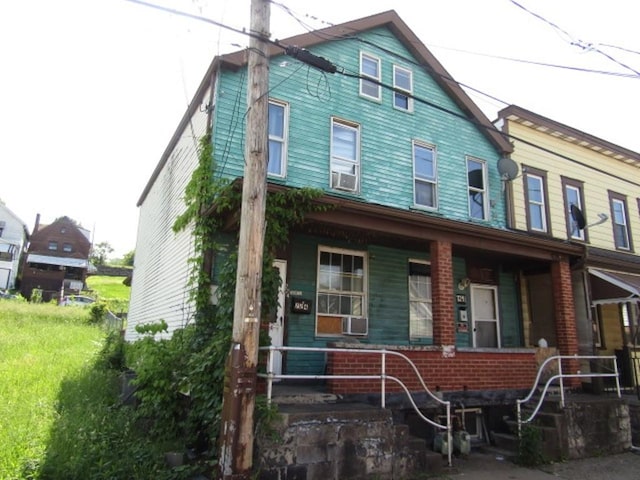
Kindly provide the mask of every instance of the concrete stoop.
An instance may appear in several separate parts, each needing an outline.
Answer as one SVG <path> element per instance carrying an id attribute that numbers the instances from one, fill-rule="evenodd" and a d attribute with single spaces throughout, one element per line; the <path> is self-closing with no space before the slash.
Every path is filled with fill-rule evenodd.
<path id="1" fill-rule="evenodd" d="M 393 424 L 392 411 L 364 404 L 332 403 L 309 404 L 305 402 L 281 403 L 278 408 L 280 415 L 271 435 L 258 438 L 256 451 L 257 457 L 255 463 L 259 466 L 260 480 L 361 480 L 373 478 L 381 480 L 404 479 L 426 473 L 435 474 L 441 471 L 446 461 L 441 454 L 431 451 L 425 440 L 411 435 L 407 425 Z"/>

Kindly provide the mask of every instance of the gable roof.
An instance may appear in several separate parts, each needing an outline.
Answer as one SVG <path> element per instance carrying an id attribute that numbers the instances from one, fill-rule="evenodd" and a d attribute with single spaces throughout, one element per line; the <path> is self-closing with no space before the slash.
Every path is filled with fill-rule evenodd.
<path id="1" fill-rule="evenodd" d="M 384 12 L 322 29 L 279 40 L 270 44 L 268 48 L 269 57 L 282 55 L 284 46 L 295 46 L 299 48 L 307 48 L 331 41 L 352 38 L 355 34 L 373 29 L 386 27 L 397 37 L 414 57 L 417 63 L 426 69 L 437 83 L 457 105 L 468 119 L 475 124 L 481 132 L 499 152 L 508 153 L 513 152 L 513 147 L 504 134 L 499 131 L 407 25 L 394 10 Z M 142 204 L 151 187 L 168 159 L 183 130 L 187 125 L 195 109 L 199 107 L 206 91 L 211 85 L 211 77 L 218 69 L 225 68 L 236 70 L 245 66 L 248 60 L 247 49 L 214 58 L 194 97 L 138 201 L 137 206 Z"/>
<path id="2" fill-rule="evenodd" d="M 503 118 L 561 139 L 567 142 L 578 145 L 614 159 L 640 168 L 640 153 L 635 152 L 602 139 L 568 126 L 561 123 L 525 109 L 516 105 L 511 105 L 498 112 L 498 117 Z"/>

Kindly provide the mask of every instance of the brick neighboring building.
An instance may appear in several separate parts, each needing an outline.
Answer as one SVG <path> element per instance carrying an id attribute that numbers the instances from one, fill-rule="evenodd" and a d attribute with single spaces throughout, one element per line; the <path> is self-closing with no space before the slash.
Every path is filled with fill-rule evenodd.
<path id="1" fill-rule="evenodd" d="M 23 268 L 21 292 L 26 298 L 30 298 L 34 289 L 42 290 L 43 301 L 49 301 L 64 294 L 79 293 L 85 286 L 86 278 L 90 267 L 89 258 L 91 248 L 90 231 L 81 227 L 68 217 L 64 216 L 47 225 L 40 224 L 40 217 L 38 214 Z"/>

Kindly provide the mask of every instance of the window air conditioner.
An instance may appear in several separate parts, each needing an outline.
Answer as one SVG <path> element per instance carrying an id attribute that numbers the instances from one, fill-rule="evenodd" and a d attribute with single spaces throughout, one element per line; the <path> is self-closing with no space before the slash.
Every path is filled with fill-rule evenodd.
<path id="1" fill-rule="evenodd" d="M 348 191 L 356 191 L 357 187 L 357 177 L 356 175 L 343 172 L 332 172 L 332 188 Z"/>
<path id="2" fill-rule="evenodd" d="M 357 317 L 353 317 L 349 316 L 347 317 L 343 317 L 342 322 L 342 333 L 346 335 L 358 335 L 363 336 L 368 334 L 368 322 L 367 318 Z"/>

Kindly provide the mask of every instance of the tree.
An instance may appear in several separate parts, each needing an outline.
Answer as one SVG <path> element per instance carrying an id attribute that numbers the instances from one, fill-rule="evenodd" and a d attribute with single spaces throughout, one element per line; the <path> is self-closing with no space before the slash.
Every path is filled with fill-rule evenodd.
<path id="1" fill-rule="evenodd" d="M 108 242 L 104 241 L 94 245 L 90 254 L 89 258 L 92 263 L 97 266 L 105 265 L 108 255 L 114 251 L 114 250 Z"/>
<path id="2" fill-rule="evenodd" d="M 123 255 L 122 262 L 123 266 L 134 266 L 134 260 L 135 250 L 131 250 Z"/>

